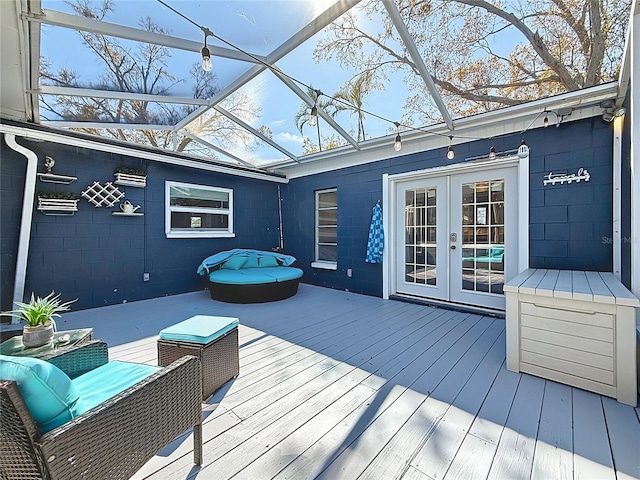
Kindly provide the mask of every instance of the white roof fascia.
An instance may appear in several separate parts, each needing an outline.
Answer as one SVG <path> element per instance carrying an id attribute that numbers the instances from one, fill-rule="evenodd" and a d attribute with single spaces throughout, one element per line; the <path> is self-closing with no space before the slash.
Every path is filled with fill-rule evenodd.
<path id="1" fill-rule="evenodd" d="M 169 103 L 191 105 L 208 105 L 210 100 L 193 98 L 146 94 L 128 92 L 110 91 L 82 88 L 43 85 L 38 88 L 37 93 L 46 95 L 69 96 L 95 98 L 126 100 L 136 100 L 160 103 Z"/>
<path id="2" fill-rule="evenodd" d="M 450 130 L 454 130 L 453 121 L 444 102 L 441 97 L 431 76 L 401 16 L 395 2 L 388 0 L 381 0 L 384 5 L 410 56 L 414 62 L 432 98 L 443 117 L 444 122 Z"/>
<path id="3" fill-rule="evenodd" d="M 219 106 L 214 106 L 213 108 L 225 116 L 263 141 L 298 163 L 297 157 L 280 145 L 267 137 L 257 130 L 236 116 Z"/>
<path id="4" fill-rule="evenodd" d="M 200 53 L 203 43 L 129 27 L 52 10 L 42 9 L 42 14 L 30 14 L 26 16 L 29 21 L 42 23 L 54 26 L 64 27 L 96 34 L 100 34 L 140 42 L 159 45 L 171 48 Z M 266 58 L 260 55 L 248 55 L 237 50 L 215 46 L 208 46 L 212 56 L 254 63 L 258 63 Z"/>
<path id="5" fill-rule="evenodd" d="M 360 148 L 356 140 L 352 137 L 328 114 L 323 109 L 318 109 L 318 115 L 321 117 L 344 138 L 357 150 Z M 280 72 L 274 71 L 277 77 L 281 79 L 297 96 L 310 106 L 314 106 L 314 101 L 297 85 L 288 77 Z"/>
<path id="6" fill-rule="evenodd" d="M 174 126 L 170 125 L 137 124 L 123 123 L 112 123 L 73 121 L 60 121 L 48 120 L 46 121 L 42 121 L 41 124 L 55 128 L 82 128 L 105 129 L 121 129 L 144 130 L 160 130 L 164 131 L 169 130 L 174 130 Z"/>
<path id="7" fill-rule="evenodd" d="M 561 108 L 570 108 L 575 109 L 565 122 L 602 115 L 602 108 L 598 105 L 604 100 L 614 98 L 618 88 L 617 81 L 607 84 L 535 101 L 461 119 L 456 121 L 456 132 L 453 143 L 458 144 L 495 137 L 519 134 L 528 129 L 543 127 L 541 113 L 545 110 L 551 111 Z M 289 162 L 273 162 L 267 165 L 262 165 L 264 169 L 284 174 L 290 179 L 368 163 L 400 156 L 448 147 L 450 131 L 444 123 L 416 131 L 403 133 L 402 152 L 394 152 L 393 147 L 393 135 L 369 140 L 360 143 L 361 150 L 357 153 L 345 146 L 301 157 L 299 165 Z M 513 147 L 518 148 L 520 139 Z"/>
<path id="8" fill-rule="evenodd" d="M 255 168 L 255 165 L 240 158 L 213 144 L 189 132 L 184 128 L 180 133 L 193 140 L 207 147 L 240 163 L 251 168 Z"/>
<path id="9" fill-rule="evenodd" d="M 279 183 L 288 183 L 288 179 L 273 176 L 258 170 L 244 170 L 228 166 L 203 162 L 197 160 L 166 155 L 161 152 L 153 152 L 131 148 L 125 146 L 117 145 L 73 137 L 68 135 L 63 131 L 59 132 L 48 132 L 12 125 L 0 124 L 0 133 L 8 133 L 28 139 L 46 141 L 54 143 L 112 153 L 164 163 L 192 168 L 199 170 L 207 171 Z"/>

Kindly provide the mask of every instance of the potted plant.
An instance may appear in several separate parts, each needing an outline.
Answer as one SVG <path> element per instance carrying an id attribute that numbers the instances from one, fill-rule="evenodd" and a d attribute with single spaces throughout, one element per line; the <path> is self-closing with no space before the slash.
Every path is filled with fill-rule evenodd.
<path id="1" fill-rule="evenodd" d="M 69 192 L 38 192 L 38 210 L 39 210 L 46 214 L 61 215 L 72 215 L 78 210 L 77 205 L 79 197 L 77 194 Z"/>
<path id="2" fill-rule="evenodd" d="M 115 177 L 115 183 L 117 184 L 144 188 L 146 185 L 146 172 L 143 170 L 128 167 L 120 166 L 116 168 L 114 175 Z"/>
<path id="3" fill-rule="evenodd" d="M 28 348 L 41 346 L 51 342 L 55 328 L 55 324 L 54 317 L 60 317 L 60 312 L 64 312 L 70 310 L 70 305 L 78 299 L 65 302 L 60 302 L 60 294 L 56 295 L 53 291 L 43 298 L 35 296 L 32 292 L 30 301 L 28 303 L 16 302 L 17 309 L 3 313 L 19 318 L 27 323 L 23 328 L 23 344 Z"/>

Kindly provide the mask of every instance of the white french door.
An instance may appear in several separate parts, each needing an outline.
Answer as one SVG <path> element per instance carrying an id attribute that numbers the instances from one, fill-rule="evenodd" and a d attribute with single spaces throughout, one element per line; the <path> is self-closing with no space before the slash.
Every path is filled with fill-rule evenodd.
<path id="1" fill-rule="evenodd" d="M 500 309 L 505 309 L 503 286 L 506 278 L 510 278 L 517 273 L 518 244 L 517 193 L 518 171 L 516 166 L 423 178 L 398 182 L 395 201 L 397 210 L 395 232 L 396 292 L 454 303 Z"/>

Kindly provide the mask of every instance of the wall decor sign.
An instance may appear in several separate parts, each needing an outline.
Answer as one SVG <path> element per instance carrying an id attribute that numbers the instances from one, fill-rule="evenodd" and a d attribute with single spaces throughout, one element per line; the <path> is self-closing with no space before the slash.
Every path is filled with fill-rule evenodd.
<path id="1" fill-rule="evenodd" d="M 590 175 L 587 169 L 580 167 L 576 173 L 569 174 L 565 173 L 559 174 L 553 174 L 553 172 L 549 172 L 544 178 L 543 185 L 546 186 L 549 184 L 554 185 L 558 183 L 562 185 L 565 183 L 570 184 L 574 182 L 578 183 L 583 180 L 587 183 L 590 179 Z"/>

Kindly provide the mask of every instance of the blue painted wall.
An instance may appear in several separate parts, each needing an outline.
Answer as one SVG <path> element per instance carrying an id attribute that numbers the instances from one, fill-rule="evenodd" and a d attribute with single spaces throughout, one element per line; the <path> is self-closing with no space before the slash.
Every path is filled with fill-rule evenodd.
<path id="1" fill-rule="evenodd" d="M 94 181 L 112 181 L 115 166 L 145 167 L 148 173 L 147 188 L 122 187 L 131 203 L 142 205 L 143 217 L 121 217 L 110 215 L 115 208 L 95 208 L 84 199 L 79 202 L 80 211 L 71 217 L 46 216 L 35 209 L 28 268 L 26 292 L 45 294 L 52 290 L 63 292 L 65 298 L 80 298 L 74 309 L 92 307 L 191 291 L 203 288 L 195 270 L 203 258 L 215 252 L 237 247 L 272 249 L 279 244 L 277 185 L 273 183 L 194 170 L 63 145 L 19 141 L 39 154 L 39 171 L 44 171 L 44 156 L 49 155 L 56 159 L 55 173 L 78 176 L 77 181 L 67 187 L 38 183 L 37 189 L 68 190 L 79 193 Z M 530 263 L 531 267 L 612 271 L 612 167 L 612 125 L 597 117 L 527 132 L 526 140 L 531 149 L 530 166 Z M 393 174 L 446 165 L 446 148 L 442 148 L 291 180 L 288 185 L 281 185 L 285 252 L 298 257 L 297 265 L 305 271 L 304 282 L 378 296 L 382 293 L 382 266 L 364 262 L 372 207 L 382 196 L 382 174 Z M 234 189 L 236 238 L 227 239 L 166 239 L 164 232 L 164 180 L 219 186 Z M 10 307 L 26 159 L 2 144 L 1 181 L 2 247 L 1 290 L 2 310 Z M 316 269 L 309 267 L 314 258 L 314 191 L 336 187 L 338 192 L 338 271 Z M 542 180 L 549 171 L 573 173 L 580 167 L 589 169 L 591 180 L 587 183 L 543 187 Z M 488 139 L 455 146 L 456 161 L 486 155 L 491 144 Z M 520 134 L 493 141 L 497 151 L 516 149 L 520 142 Z M 142 272 L 150 272 L 150 282 L 142 282 Z M 353 278 L 347 277 L 346 269 L 353 269 Z M 629 177 L 624 170 L 623 187 Z"/>
<path id="2" fill-rule="evenodd" d="M 559 128 L 552 127 L 528 131 L 525 138 L 530 148 L 530 262 L 531 267 L 612 271 L 612 246 L 608 240 L 612 235 L 612 125 L 597 118 L 561 124 Z M 285 250 L 298 258 L 298 265 L 305 270 L 305 282 L 379 296 L 382 292 L 382 267 L 364 262 L 372 207 L 382 196 L 382 174 L 393 174 L 446 165 L 446 148 L 438 150 L 420 153 L 295 179 L 284 188 L 284 228 Z M 314 259 L 314 191 L 334 187 L 338 190 L 338 270 L 334 271 L 311 268 L 310 264 Z M 591 173 L 591 182 L 543 188 L 543 176 L 550 171 L 572 173 L 582 166 Z M 487 154 L 491 144 L 488 139 L 455 146 L 456 156 L 454 162 Z M 518 148 L 521 139 L 520 134 L 493 140 L 497 152 Z M 347 277 L 346 272 L 350 268 L 353 272 L 352 278 Z"/>
<path id="3" fill-rule="evenodd" d="M 38 171 L 43 172 L 45 154 L 57 160 L 53 172 L 63 175 L 77 176 L 78 180 L 68 186 L 37 182 L 36 190 L 69 191 L 79 194 L 95 181 L 103 183 L 114 180 L 113 171 L 119 165 L 147 169 L 147 188 L 118 186 L 127 195 L 112 208 L 97 208 L 83 198 L 78 203 L 79 211 L 72 216 L 48 216 L 34 209 L 31 240 L 25 293 L 47 294 L 52 290 L 63 293 L 65 299 L 79 298 L 74 310 L 186 292 L 203 288 L 202 278 L 195 273 L 202 259 L 216 252 L 239 247 L 271 250 L 279 245 L 277 184 L 270 182 L 196 170 L 86 149 L 48 143 L 34 143 L 18 139 L 20 143 L 33 150 L 39 158 Z M 235 238 L 192 239 L 166 239 L 164 231 L 165 201 L 165 180 L 223 187 L 234 189 L 235 223 Z M 9 308 L 12 292 L 20 206 L 2 210 L 3 235 L 8 224 L 14 232 L 3 246 L 3 288 L 3 308 Z M 2 152 L 3 189 L 5 185 L 5 173 L 15 172 L 8 181 L 6 196 L 22 199 L 26 158 L 7 148 L 3 141 Z M 125 198 L 141 206 L 142 217 L 125 217 L 111 215 Z M 143 282 L 143 272 L 150 272 L 150 282 Z"/>

